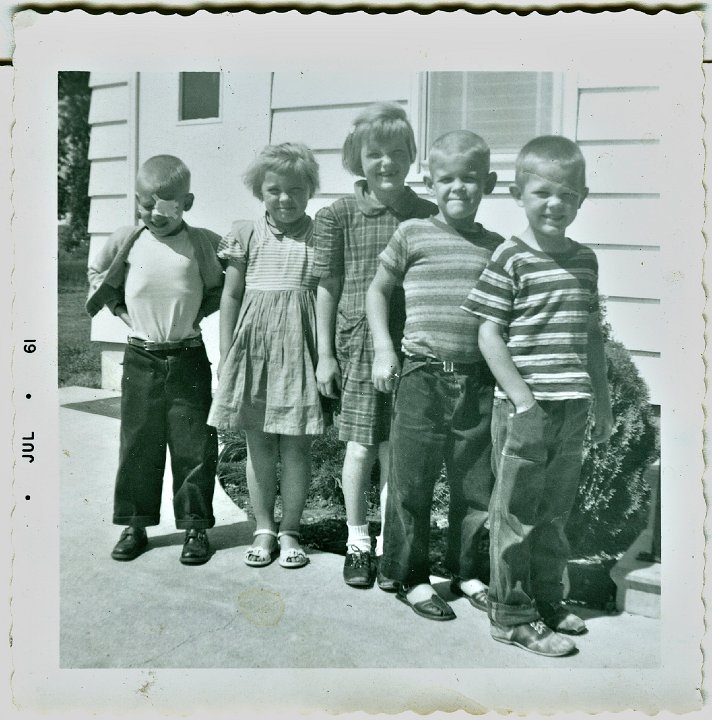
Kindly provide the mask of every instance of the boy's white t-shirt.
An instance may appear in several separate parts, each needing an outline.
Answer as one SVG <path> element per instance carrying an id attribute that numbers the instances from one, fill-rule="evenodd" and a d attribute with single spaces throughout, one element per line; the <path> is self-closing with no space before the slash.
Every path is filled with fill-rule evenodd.
<path id="1" fill-rule="evenodd" d="M 147 229 L 139 235 L 128 254 L 125 284 L 125 301 L 131 324 L 131 337 L 156 342 L 175 342 L 198 336 L 201 331 L 194 326 L 203 298 L 203 284 L 193 246 L 185 229 L 177 234 L 163 238 L 155 237 Z"/>

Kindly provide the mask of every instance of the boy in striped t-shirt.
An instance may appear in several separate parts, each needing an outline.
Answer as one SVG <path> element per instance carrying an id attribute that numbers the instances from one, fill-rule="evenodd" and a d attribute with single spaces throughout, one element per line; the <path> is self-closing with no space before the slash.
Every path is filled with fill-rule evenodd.
<path id="1" fill-rule="evenodd" d="M 390 468 L 384 543 L 384 574 L 398 583 L 397 597 L 419 615 L 431 620 L 451 620 L 455 613 L 430 585 L 428 544 L 433 487 L 445 460 L 450 491 L 448 545 L 446 563 L 454 578 L 450 588 L 480 610 L 487 610 L 487 587 L 478 577 L 476 549 L 487 516 L 493 480 L 490 464 L 490 426 L 494 380 L 477 346 L 478 319 L 459 310 L 464 297 L 503 238 L 474 221 L 482 197 L 493 190 L 497 174 L 490 171 L 488 146 L 480 137 L 468 131 L 453 131 L 435 141 L 429 152 L 429 175 L 424 179 L 437 201 L 440 213 L 431 219 L 403 221 L 379 257 L 380 263 L 367 295 L 367 312 L 374 343 L 372 379 L 377 390 L 390 393 L 398 376 L 390 438 Z M 402 369 L 388 329 L 390 298 L 394 288 L 402 285 L 405 295 L 406 317 L 402 345 L 405 356 Z"/>
<path id="2" fill-rule="evenodd" d="M 529 225 L 524 232 L 499 246 L 462 307 L 480 318 L 479 346 L 496 379 L 492 434 L 496 481 L 490 506 L 491 564 L 489 611 L 492 638 L 545 656 L 563 656 L 575 650 L 575 643 L 559 633 L 578 634 L 586 632 L 584 621 L 563 606 L 563 575 L 570 552 L 564 529 L 577 492 L 588 412 L 592 399 L 594 410 L 593 442 L 605 442 L 611 434 L 612 420 L 604 351 L 598 316 L 597 265 L 595 253 L 565 236 L 587 194 L 584 157 L 576 144 L 564 137 L 546 136 L 533 139 L 519 152 L 511 194 L 525 212 Z"/>

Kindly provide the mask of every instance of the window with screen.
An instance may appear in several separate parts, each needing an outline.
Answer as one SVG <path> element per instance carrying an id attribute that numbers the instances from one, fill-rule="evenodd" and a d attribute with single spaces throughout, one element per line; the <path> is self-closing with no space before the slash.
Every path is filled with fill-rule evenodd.
<path id="1" fill-rule="evenodd" d="M 180 102 L 179 117 L 181 121 L 193 120 L 212 119 L 220 117 L 220 72 L 181 72 L 180 77 Z"/>
<path id="2" fill-rule="evenodd" d="M 553 132 L 554 73 L 528 72 L 428 72 L 426 79 L 427 86 L 426 135 L 426 148 L 443 133 L 458 129 L 469 129 L 481 135 L 491 147 L 492 155 L 517 153 L 524 143 L 536 136 Z"/>

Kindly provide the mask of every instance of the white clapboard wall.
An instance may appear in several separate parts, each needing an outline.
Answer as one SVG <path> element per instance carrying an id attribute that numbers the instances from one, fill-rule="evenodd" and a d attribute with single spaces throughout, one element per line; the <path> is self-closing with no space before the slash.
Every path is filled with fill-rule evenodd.
<path id="1" fill-rule="evenodd" d="M 310 214 L 352 190 L 353 179 L 341 167 L 340 148 L 355 116 L 371 102 L 385 100 L 401 103 L 412 119 L 419 142 L 423 137 L 423 79 L 416 73 L 392 72 L 378 75 L 311 72 L 245 73 L 223 69 L 219 118 L 206 121 L 178 121 L 179 73 L 109 75 L 92 73 L 90 215 L 89 228 L 93 252 L 114 228 L 133 220 L 133 180 L 137 164 L 155 153 L 174 153 L 185 159 L 193 173 L 194 208 L 185 219 L 224 234 L 233 219 L 254 216 L 260 205 L 242 184 L 242 173 L 263 144 L 297 140 L 313 148 L 320 165 L 321 189 L 309 206 Z M 571 230 L 571 236 L 596 250 L 600 267 L 600 284 L 615 337 L 626 345 L 651 389 L 651 402 L 657 402 L 662 375 L 660 368 L 660 302 L 659 167 L 660 148 L 656 106 L 659 94 L 653 78 L 625 77 L 623 70 L 611 76 L 603 71 L 567 76 L 561 98 L 559 131 L 578 141 L 587 159 L 587 181 L 591 192 Z M 520 231 L 525 224 L 523 213 L 509 197 L 508 186 L 513 178 L 513 157 L 493 157 L 499 180 L 494 193 L 482 202 L 479 217 L 483 224 L 505 235 Z M 121 323 L 103 311 L 92 324 L 92 339 L 104 342 L 103 381 L 106 387 L 117 387 L 117 358 L 125 333 Z M 217 319 L 213 316 L 203 326 L 211 360 L 217 362 Z M 415 163 L 408 180 L 417 192 L 425 195 L 420 161 Z"/>

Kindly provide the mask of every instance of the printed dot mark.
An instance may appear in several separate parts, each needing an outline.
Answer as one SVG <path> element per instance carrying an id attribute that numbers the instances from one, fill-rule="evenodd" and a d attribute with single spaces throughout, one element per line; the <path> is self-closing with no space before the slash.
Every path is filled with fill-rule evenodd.
<path id="1" fill-rule="evenodd" d="M 26 495 L 25 498 L 26 500 L 30 500 L 30 495 Z"/>
<path id="2" fill-rule="evenodd" d="M 26 395 L 26 399 L 31 399 L 31 397 L 32 397 L 30 393 L 27 393 Z"/>

